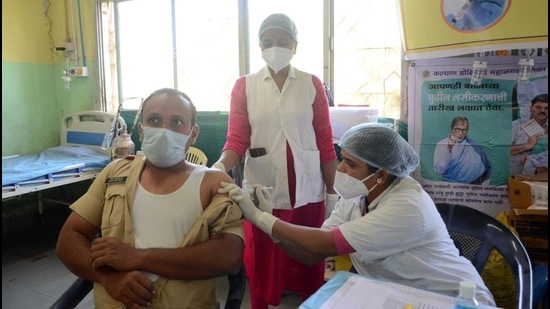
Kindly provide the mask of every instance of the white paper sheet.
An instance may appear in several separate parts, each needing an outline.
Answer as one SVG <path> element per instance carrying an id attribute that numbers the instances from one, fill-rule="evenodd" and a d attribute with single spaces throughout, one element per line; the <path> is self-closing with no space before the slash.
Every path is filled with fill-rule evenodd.
<path id="1" fill-rule="evenodd" d="M 371 280 L 358 276 L 352 276 L 322 305 L 321 309 L 359 309 L 363 308 L 400 309 L 408 308 L 419 309 L 454 309 L 455 298 L 398 284 Z M 479 308 L 487 308 L 484 305 Z"/>
<path id="2" fill-rule="evenodd" d="M 535 119 L 532 119 L 530 120 L 522 126 L 523 130 L 531 137 L 537 134 L 544 134 L 544 129 L 537 123 Z"/>

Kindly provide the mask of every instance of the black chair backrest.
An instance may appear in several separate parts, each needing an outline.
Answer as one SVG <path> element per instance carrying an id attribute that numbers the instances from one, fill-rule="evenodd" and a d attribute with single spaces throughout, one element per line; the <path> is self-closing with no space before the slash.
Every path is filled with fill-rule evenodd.
<path id="1" fill-rule="evenodd" d="M 56 301 L 49 309 L 71 309 L 76 307 L 90 292 L 93 288 L 93 282 L 82 278 L 78 277 L 73 283 Z"/>
<path id="2" fill-rule="evenodd" d="M 73 309 L 93 290 L 93 282 L 79 277 L 73 283 L 56 301 L 49 309 Z M 228 293 L 224 307 L 224 309 L 240 309 L 246 288 L 246 274 L 244 264 L 237 274 L 227 276 L 229 283 L 229 288 Z"/>
<path id="3" fill-rule="evenodd" d="M 226 298 L 226 303 L 225 301 L 224 309 L 240 309 L 246 288 L 246 273 L 245 268 L 243 263 L 243 265 L 237 274 L 228 276 L 229 286 L 228 294 Z"/>
<path id="4" fill-rule="evenodd" d="M 490 215 L 468 206 L 438 203 L 436 206 L 444 221 L 451 237 L 454 241 L 462 256 L 468 258 L 481 275 L 493 249 L 496 249 L 502 256 L 512 271 L 516 283 L 517 299 L 517 308 L 524 309 L 532 309 L 532 270 L 530 260 L 527 251 L 517 236 L 505 225 Z"/>

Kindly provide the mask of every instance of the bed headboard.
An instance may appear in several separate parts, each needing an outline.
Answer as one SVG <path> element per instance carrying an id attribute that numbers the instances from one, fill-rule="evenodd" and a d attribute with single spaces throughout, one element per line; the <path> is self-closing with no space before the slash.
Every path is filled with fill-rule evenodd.
<path id="1" fill-rule="evenodd" d="M 61 146 L 76 145 L 83 145 L 99 151 L 111 156 L 111 148 L 107 149 L 102 149 L 101 146 L 106 133 L 112 129 L 112 123 L 116 115 L 112 113 L 91 110 L 89 111 L 76 112 L 64 116 L 62 120 L 60 142 Z M 120 128 L 126 123 L 123 118 L 119 116 L 118 118 L 117 127 Z"/>

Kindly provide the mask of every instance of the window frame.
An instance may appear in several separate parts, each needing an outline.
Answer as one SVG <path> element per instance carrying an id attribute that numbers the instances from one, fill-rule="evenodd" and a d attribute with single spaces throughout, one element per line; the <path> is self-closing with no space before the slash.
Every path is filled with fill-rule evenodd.
<path id="1" fill-rule="evenodd" d="M 121 65 L 117 65 L 115 76 L 111 74 L 110 79 L 116 78 L 116 83 L 106 84 L 110 78 L 105 76 L 107 67 L 105 60 L 103 39 L 105 39 L 101 9 L 102 5 L 112 3 L 114 12 L 114 27 L 118 30 L 119 13 L 117 9 L 117 4 L 140 0 L 97 0 L 98 53 L 100 93 L 102 108 L 106 110 L 117 110 L 119 98 L 123 98 L 121 81 L 122 71 Z M 335 77 L 335 40 L 335 28 L 334 13 L 335 0 L 322 0 L 323 19 L 322 36 L 323 40 L 322 73 L 321 79 L 331 91 L 337 106 L 342 104 L 338 100 L 339 94 Z M 236 0 L 238 36 L 238 75 L 242 76 L 258 69 L 250 66 L 251 52 L 256 52 L 254 42 L 257 42 L 257 38 L 251 36 L 256 31 L 248 31 L 249 25 L 249 0 Z M 382 103 L 378 102 L 380 115 L 387 114 L 384 109 L 388 95 L 384 91 L 377 93 L 379 102 L 382 96 Z M 172 34 L 174 42 L 176 41 L 175 27 L 174 23 L 175 17 L 175 0 L 166 0 L 171 2 Z M 178 88 L 177 66 L 176 47 L 177 43 L 174 43 L 174 87 Z M 400 58 L 399 70 L 393 70 L 394 77 L 400 78 L 402 71 L 402 62 Z M 367 108 L 372 100 L 365 99 L 363 103 L 356 104 Z M 120 44 L 119 32 L 115 30 L 115 44 Z M 395 96 L 400 101 L 401 92 L 395 93 L 391 94 L 395 102 Z M 120 63 L 120 53 L 116 50 L 116 63 Z M 393 113 L 394 118 L 399 118 L 400 112 Z M 229 109 L 229 105 L 220 111 L 225 112 Z M 393 103 L 394 107 L 401 108 L 400 104 Z M 202 110 L 201 106 L 197 103 L 197 109 Z M 369 0 L 375 3 L 376 0 Z M 297 23 L 300 29 L 299 21 Z M 106 105 L 111 102 L 110 106 Z"/>

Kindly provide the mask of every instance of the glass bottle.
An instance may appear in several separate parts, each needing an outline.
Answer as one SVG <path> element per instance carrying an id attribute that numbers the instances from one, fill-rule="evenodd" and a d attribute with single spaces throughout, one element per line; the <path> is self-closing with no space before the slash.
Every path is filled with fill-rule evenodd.
<path id="1" fill-rule="evenodd" d="M 127 133 L 127 129 L 125 124 L 122 128 L 122 132 L 120 135 L 117 139 L 116 147 L 115 149 L 114 158 L 123 158 L 127 156 L 135 154 L 134 153 L 135 145 L 131 138 L 131 135 Z"/>
<path id="2" fill-rule="evenodd" d="M 454 309 L 478 309 L 478 302 L 475 297 L 476 290 L 476 286 L 473 282 L 465 281 L 460 282 L 459 294 L 457 298 Z"/>

